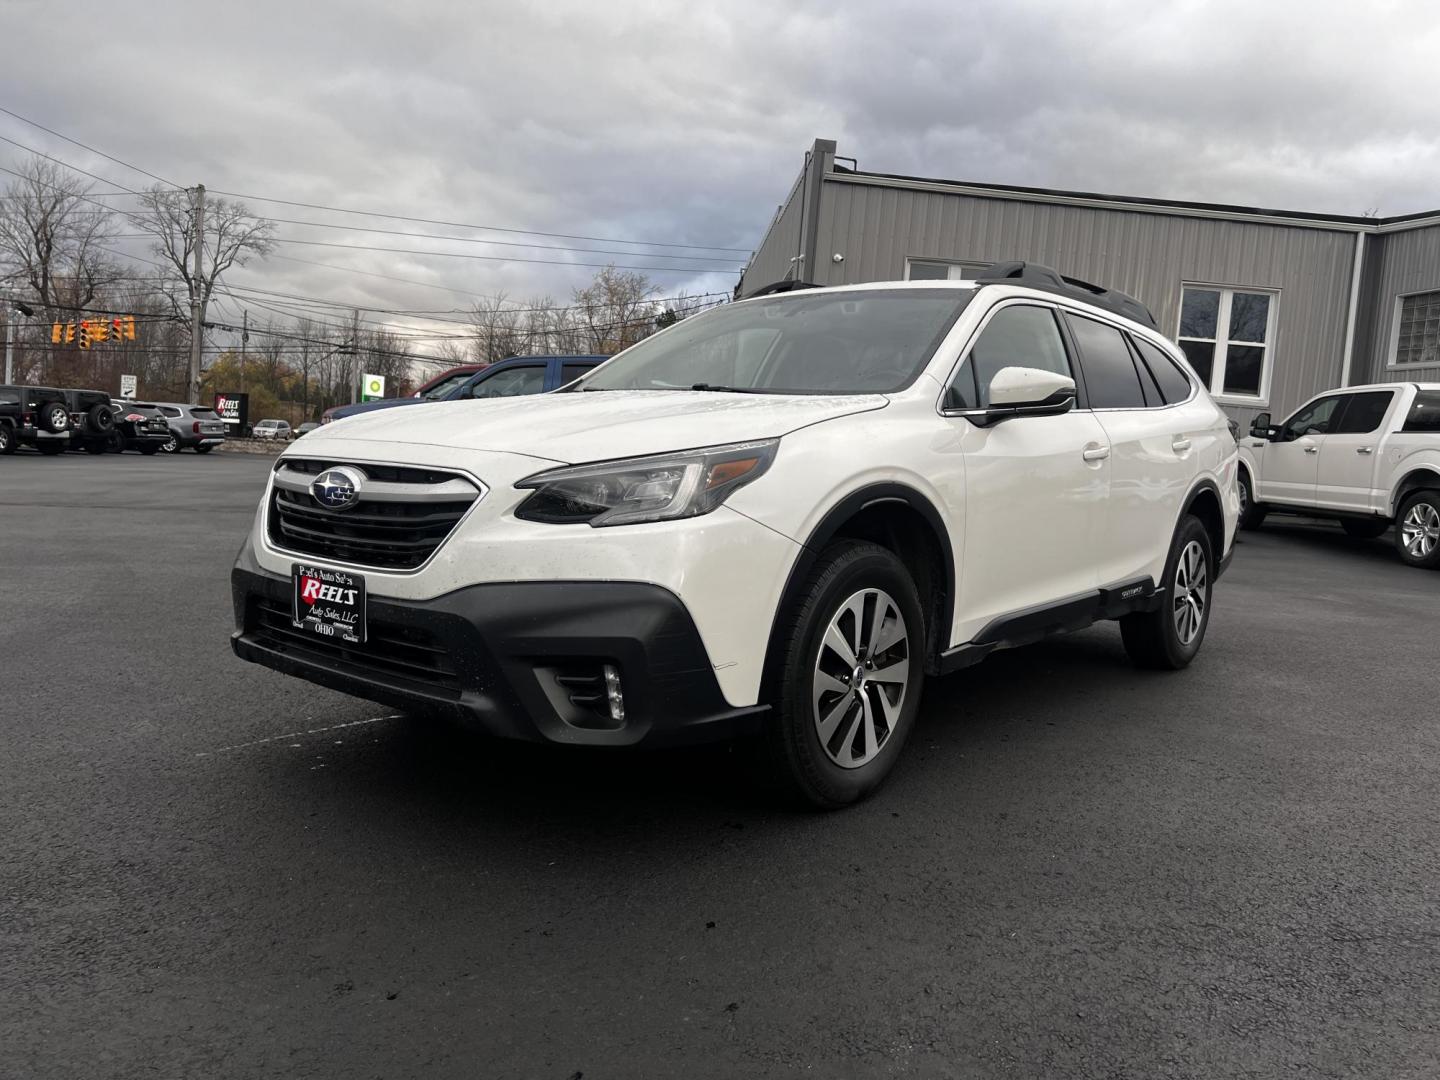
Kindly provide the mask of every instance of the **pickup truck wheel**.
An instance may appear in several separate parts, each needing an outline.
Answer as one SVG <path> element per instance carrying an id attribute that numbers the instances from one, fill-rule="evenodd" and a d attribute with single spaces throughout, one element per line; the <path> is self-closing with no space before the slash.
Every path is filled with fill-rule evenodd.
<path id="1" fill-rule="evenodd" d="M 177 454 L 181 449 L 178 436 L 172 432 L 164 442 L 159 445 L 159 449 L 167 454 Z"/>
<path id="2" fill-rule="evenodd" d="M 1205 636 L 1210 614 L 1215 563 L 1208 532 L 1197 518 L 1187 515 L 1177 529 L 1165 572 L 1160 606 L 1154 611 L 1133 613 L 1119 619 L 1123 644 L 1131 660 L 1139 667 L 1160 670 L 1177 670 L 1188 665 L 1198 652 Z"/>
<path id="3" fill-rule="evenodd" d="M 16 451 L 17 441 L 16 436 L 11 425 L 7 423 L 0 423 L 0 456 L 12 454 Z"/>
<path id="4" fill-rule="evenodd" d="M 1440 491 L 1426 490 L 1412 493 L 1403 500 L 1396 520 L 1395 539 L 1397 551 L 1402 561 L 1411 566 L 1428 569 L 1440 569 Z"/>
<path id="5" fill-rule="evenodd" d="M 1341 523 L 1343 529 L 1349 536 L 1359 539 L 1375 539 L 1382 535 L 1389 528 L 1390 522 L 1380 519 L 1344 519 Z"/>
<path id="6" fill-rule="evenodd" d="M 914 723 L 922 690 L 925 625 L 917 589 L 903 563 L 889 550 L 871 543 L 842 541 L 824 550 L 798 592 L 780 636 L 779 682 L 771 696 L 778 713 L 766 729 L 765 750 L 772 777 L 791 795 L 816 808 L 834 810 L 872 794 L 889 774 Z"/>
<path id="7" fill-rule="evenodd" d="M 1265 519 L 1267 511 L 1263 504 L 1259 504 L 1254 500 L 1253 489 L 1249 475 L 1245 470 L 1241 469 L 1238 476 L 1239 510 L 1238 524 L 1241 529 L 1250 530 L 1258 529 Z"/>

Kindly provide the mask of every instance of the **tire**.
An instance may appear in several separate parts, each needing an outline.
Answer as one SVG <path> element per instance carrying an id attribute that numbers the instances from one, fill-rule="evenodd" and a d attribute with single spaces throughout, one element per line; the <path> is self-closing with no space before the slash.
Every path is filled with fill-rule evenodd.
<path id="1" fill-rule="evenodd" d="M 85 418 L 85 426 L 87 430 L 99 435 L 109 435 L 115 428 L 115 414 L 109 405 L 97 404 L 88 411 Z"/>
<path id="2" fill-rule="evenodd" d="M 0 456 L 13 454 L 17 447 L 17 437 L 12 426 L 7 423 L 0 423 Z"/>
<path id="3" fill-rule="evenodd" d="M 172 431 L 167 440 L 159 445 L 159 449 L 166 454 L 178 454 L 181 448 L 179 438 L 176 434 Z"/>
<path id="4" fill-rule="evenodd" d="M 42 454 L 46 456 L 60 456 L 67 448 L 67 442 L 59 440 L 38 440 L 36 443 L 36 449 Z"/>
<path id="5" fill-rule="evenodd" d="M 1238 476 L 1238 484 L 1240 503 L 1240 510 L 1238 524 L 1241 529 L 1248 530 L 1258 529 L 1266 518 L 1267 510 L 1264 505 L 1256 502 L 1253 493 L 1253 488 L 1248 471 L 1241 469 Z"/>
<path id="6" fill-rule="evenodd" d="M 1422 490 L 1410 494 L 1402 501 L 1396 518 L 1395 541 L 1397 552 L 1404 563 L 1417 568 L 1432 569 L 1440 568 L 1440 491 Z"/>
<path id="7" fill-rule="evenodd" d="M 43 430 L 56 434 L 66 431 L 70 426 L 70 418 L 66 405 L 62 402 L 49 402 L 39 408 L 39 425 Z"/>
<path id="8" fill-rule="evenodd" d="M 200 445 L 195 447 L 196 454 L 207 454 L 213 449 L 213 445 Z"/>
<path id="9" fill-rule="evenodd" d="M 154 456 L 160 449 L 159 445 L 152 443 L 142 443 L 135 446 L 139 453 L 146 456 Z"/>
<path id="10" fill-rule="evenodd" d="M 787 608 L 776 643 L 773 684 L 768 695 L 776 713 L 765 734 L 764 752 L 769 775 L 787 794 L 815 808 L 833 809 L 849 805 L 875 792 L 890 772 L 914 723 L 923 686 L 926 627 L 916 586 L 902 562 L 889 550 L 871 543 L 843 541 L 824 549 Z M 870 681 L 881 671 L 894 678 Z"/>
<path id="11" fill-rule="evenodd" d="M 1203 641 L 1210 616 L 1215 564 L 1210 538 L 1203 524 L 1194 516 L 1186 515 L 1177 528 L 1166 565 L 1161 604 L 1156 611 L 1132 613 L 1119 619 L 1123 643 L 1129 657 L 1138 667 L 1159 670 L 1176 670 L 1186 667 L 1198 652 Z"/>
<path id="12" fill-rule="evenodd" d="M 1343 519 L 1340 524 L 1348 536 L 1359 539 L 1374 539 L 1380 537 L 1389 528 L 1390 524 L 1387 520 L 1379 519 Z"/>

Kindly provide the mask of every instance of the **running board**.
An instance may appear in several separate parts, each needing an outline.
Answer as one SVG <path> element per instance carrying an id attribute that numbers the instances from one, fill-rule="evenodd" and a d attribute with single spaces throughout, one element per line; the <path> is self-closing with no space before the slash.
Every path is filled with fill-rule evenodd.
<path id="1" fill-rule="evenodd" d="M 1078 597 L 1021 611 L 992 621 L 972 641 L 943 652 L 939 657 L 938 674 L 947 674 L 977 663 L 996 650 L 1034 643 L 1052 635 L 1083 629 L 1098 621 L 1116 619 L 1131 613 L 1156 610 L 1162 595 L 1151 578 L 1145 577 L 1121 583 Z"/>

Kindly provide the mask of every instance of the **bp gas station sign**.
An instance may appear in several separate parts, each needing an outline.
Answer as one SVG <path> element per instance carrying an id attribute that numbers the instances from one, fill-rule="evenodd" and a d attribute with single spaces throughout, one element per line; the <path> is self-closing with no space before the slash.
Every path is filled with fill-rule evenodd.
<path id="1" fill-rule="evenodd" d="M 386 380 L 384 376 L 371 374 L 362 374 L 362 392 L 361 397 L 362 401 L 371 401 L 383 399 L 385 395 L 385 386 Z"/>

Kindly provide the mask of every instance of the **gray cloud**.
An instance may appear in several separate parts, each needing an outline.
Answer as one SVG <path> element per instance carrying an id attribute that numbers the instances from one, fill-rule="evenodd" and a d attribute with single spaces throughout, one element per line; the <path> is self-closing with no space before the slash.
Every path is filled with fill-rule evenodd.
<path id="1" fill-rule="evenodd" d="M 1428 4 L 1242 3 L 811 3 L 463 3 L 446 0 L 388 3 L 152 1 L 141 7 L 85 2 L 64 5 L 11 0 L 5 7 L 6 56 L 0 71 L 0 103 L 181 183 L 332 205 L 578 234 L 748 248 L 757 242 L 814 136 L 833 137 L 867 169 L 1340 212 L 1400 213 L 1440 206 L 1440 137 L 1432 124 L 1440 18 Z M 291 247 L 282 254 L 481 293 L 567 296 L 589 269 Z M 465 301 L 455 295 L 277 259 L 235 275 L 238 281 L 376 307 L 438 308 Z M 666 291 L 724 289 L 735 281 L 635 247 L 636 257 L 572 255 L 576 260 L 677 266 L 653 275 Z M 132 186 L 145 179 L 0 116 L 0 132 Z M 404 238 L 283 227 L 282 236 L 402 247 Z M 278 216 L 404 227 L 255 203 Z M 565 258 L 565 253 L 511 249 L 524 258 Z M 719 255 L 715 265 L 737 265 L 742 256 Z"/>

